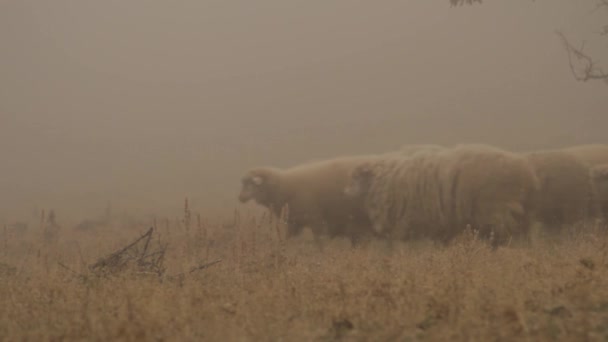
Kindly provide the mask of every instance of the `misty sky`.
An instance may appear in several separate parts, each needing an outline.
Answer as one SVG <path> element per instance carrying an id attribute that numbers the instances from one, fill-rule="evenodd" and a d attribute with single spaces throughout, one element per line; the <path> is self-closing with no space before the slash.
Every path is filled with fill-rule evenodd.
<path id="1" fill-rule="evenodd" d="M 0 180 L 0 224 L 38 208 L 55 208 L 58 212 L 85 215 L 101 212 L 108 200 L 116 206 L 152 213 L 181 207 L 184 197 L 190 196 L 197 211 L 234 207 L 241 174 L 248 168 L 259 165 L 288 166 L 311 159 L 390 150 L 407 143 L 435 143 L 484 142 L 515 150 L 555 147 L 579 143 L 608 142 L 608 87 L 600 83 L 576 83 L 567 65 L 567 57 L 554 31 L 561 28 L 575 43 L 587 38 L 588 51 L 608 63 L 608 40 L 593 33 L 608 21 L 608 12 L 591 12 L 594 1 L 551 0 L 489 1 L 480 6 L 449 8 L 448 0 L 372 1 L 63 1 L 4 0 L 0 2 L 0 153 L 3 162 Z"/>

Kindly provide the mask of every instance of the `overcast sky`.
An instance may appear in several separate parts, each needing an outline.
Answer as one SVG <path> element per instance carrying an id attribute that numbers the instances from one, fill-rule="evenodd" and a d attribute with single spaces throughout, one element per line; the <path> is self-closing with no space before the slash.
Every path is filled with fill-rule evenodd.
<path id="1" fill-rule="evenodd" d="M 313 159 L 390 150 L 407 143 L 436 143 L 483 142 L 514 150 L 545 148 L 592 142 L 608 143 L 608 87 L 600 83 L 577 83 L 570 73 L 566 54 L 554 31 L 561 28 L 575 43 L 587 39 L 587 50 L 608 64 L 608 44 L 594 33 L 608 20 L 608 12 L 592 12 L 594 1 L 549 0 L 489 1 L 480 6 L 450 8 L 448 0 L 374 1 L 89 1 L 48 1 L 0 0 L 0 150 L 2 169 L 0 176 L 0 223 L 42 208 L 55 208 L 59 215 L 88 215 L 102 211 L 105 203 L 152 213 L 179 208 L 187 195 L 199 211 L 234 207 L 241 174 L 249 167 L 260 165 L 287 166 Z"/>

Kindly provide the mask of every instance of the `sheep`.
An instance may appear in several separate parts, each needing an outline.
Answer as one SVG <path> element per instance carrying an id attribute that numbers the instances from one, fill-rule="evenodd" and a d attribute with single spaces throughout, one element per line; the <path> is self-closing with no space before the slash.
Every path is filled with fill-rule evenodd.
<path id="1" fill-rule="evenodd" d="M 373 232 L 387 238 L 404 240 L 422 238 L 430 238 L 445 243 L 449 242 L 469 225 L 480 232 L 480 236 L 488 238 L 494 233 L 493 246 L 504 244 L 510 236 L 526 235 L 528 227 L 527 204 L 531 195 L 538 187 L 538 181 L 530 165 L 522 156 L 490 146 L 477 144 L 466 144 L 449 148 L 430 150 L 407 156 L 388 155 L 359 165 L 351 172 L 348 184 L 344 191 L 350 197 L 359 201 L 372 225 Z"/>
<path id="2" fill-rule="evenodd" d="M 597 216 L 597 210 L 593 184 L 589 166 L 574 155 L 563 150 L 548 150 L 544 151 L 527 152 L 523 154 L 532 166 L 539 182 L 539 187 L 531 199 L 531 211 L 533 212 L 534 220 L 547 230 L 559 231 L 563 226 L 585 221 Z"/>
<path id="3" fill-rule="evenodd" d="M 561 149 L 563 151 L 571 154 L 579 158 L 584 162 L 591 166 L 594 166 L 608 163 L 608 145 L 600 144 L 588 144 L 584 145 L 579 145 Z"/>
<path id="4" fill-rule="evenodd" d="M 309 226 L 315 237 L 325 234 L 331 237 L 341 236 L 350 237 L 352 245 L 356 245 L 361 238 L 371 233 L 369 222 L 356 202 L 346 196 L 343 191 L 347 181 L 349 172 L 355 167 L 366 161 L 371 160 L 373 156 L 351 156 L 311 162 L 286 169 L 281 169 L 273 167 L 258 167 L 250 169 L 241 179 L 242 187 L 238 198 L 241 204 L 253 200 L 258 204 L 271 210 L 275 216 L 280 216 L 282 208 L 286 205 L 288 209 L 287 222 L 287 237 L 292 237 L 300 233 L 304 227 Z"/>

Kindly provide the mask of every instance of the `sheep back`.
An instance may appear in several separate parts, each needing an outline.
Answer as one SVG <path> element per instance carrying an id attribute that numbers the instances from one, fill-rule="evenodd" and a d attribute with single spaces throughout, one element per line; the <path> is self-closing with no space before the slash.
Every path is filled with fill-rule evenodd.
<path id="1" fill-rule="evenodd" d="M 594 166 L 608 163 L 608 145 L 602 144 L 588 144 L 584 145 L 579 145 L 566 148 L 562 149 L 562 151 L 569 153 L 575 156 L 591 166 Z"/>

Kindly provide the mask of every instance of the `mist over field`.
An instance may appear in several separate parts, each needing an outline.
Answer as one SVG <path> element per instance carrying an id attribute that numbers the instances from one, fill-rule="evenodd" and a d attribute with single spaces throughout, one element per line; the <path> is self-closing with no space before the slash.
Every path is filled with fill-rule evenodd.
<path id="1" fill-rule="evenodd" d="M 584 76 L 608 70 L 608 1 L 600 0 L 475 1 L 472 6 L 450 7 L 448 0 L 373 1 L 52 1 L 0 0 L 0 341 L 337 341 L 600 341 L 608 337 L 608 144 L 608 115 L 608 85 L 601 80 L 577 81 L 586 62 L 598 62 Z M 290 167 L 314 160 L 356 155 L 287 172 L 265 169 L 244 173 L 258 166 Z M 455 145 L 463 142 L 493 145 L 446 149 L 422 144 Z M 585 145 L 598 145 L 538 153 L 509 153 Z M 571 71 L 569 57 L 589 55 Z M 277 211 L 285 203 L 291 211 Z"/>
<path id="2" fill-rule="evenodd" d="M 0 153 L 3 157 L 0 181 L 0 220 L 8 222 L 51 207 L 64 217 L 94 215 L 107 205 L 144 214 L 176 213 L 187 196 L 196 210 L 211 212 L 235 207 L 240 177 L 247 168 L 259 165 L 288 166 L 314 159 L 344 155 L 386 151 L 407 143 L 438 143 L 483 142 L 514 150 L 534 149 L 592 142 L 606 143 L 608 96 L 602 84 L 575 82 L 568 67 L 567 56 L 553 30 L 560 29 L 575 42 L 587 39 L 587 50 L 603 61 L 608 57 L 594 32 L 604 17 L 592 11 L 593 1 L 489 1 L 483 5 L 451 8 L 446 1 L 413 1 L 378 4 L 366 1 L 302 2 L 263 1 L 99 2 L 59 1 L 6 1 L 0 4 Z"/>

